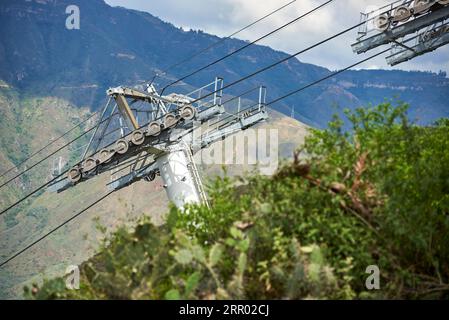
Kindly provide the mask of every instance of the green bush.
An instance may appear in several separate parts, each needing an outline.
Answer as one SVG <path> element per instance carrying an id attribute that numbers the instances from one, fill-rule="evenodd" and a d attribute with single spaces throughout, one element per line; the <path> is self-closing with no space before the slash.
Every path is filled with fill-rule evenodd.
<path id="1" fill-rule="evenodd" d="M 192 206 L 182 211 L 172 208 L 163 227 L 155 227 L 144 218 L 133 230 L 121 229 L 107 240 L 97 255 L 81 266 L 81 290 L 70 291 L 65 289 L 63 279 L 46 281 L 42 287 L 26 288 L 26 298 L 125 299 L 300 299 L 449 298 L 449 168 L 449 121 L 441 120 L 431 126 L 421 127 L 408 123 L 406 115 L 407 105 L 401 105 L 395 108 L 386 103 L 374 108 L 357 110 L 346 115 L 353 125 L 351 132 L 342 131 L 342 120 L 336 118 L 325 131 L 314 130 L 301 150 L 295 153 L 293 162 L 284 164 L 272 178 L 252 175 L 235 179 L 218 177 L 209 187 L 212 209 L 201 206 Z M 368 291 L 365 286 L 368 265 L 376 265 L 380 268 L 381 290 Z"/>

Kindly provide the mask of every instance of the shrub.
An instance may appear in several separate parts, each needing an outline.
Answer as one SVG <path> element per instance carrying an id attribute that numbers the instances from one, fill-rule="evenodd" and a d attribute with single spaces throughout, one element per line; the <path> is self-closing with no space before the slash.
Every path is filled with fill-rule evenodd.
<path id="1" fill-rule="evenodd" d="M 48 281 L 40 288 L 26 289 L 26 296 L 35 298 L 164 299 L 302 299 L 407 298 L 447 298 L 449 290 L 449 172 L 449 122 L 443 119 L 431 126 L 419 127 L 407 121 L 405 104 L 395 108 L 386 103 L 370 109 L 359 109 L 346 115 L 353 125 L 351 131 L 343 131 L 341 119 L 336 118 L 325 131 L 314 130 L 302 149 L 295 153 L 293 161 L 283 165 L 272 178 L 253 175 L 232 179 L 228 177 L 216 178 L 209 187 L 212 209 L 202 206 L 191 206 L 182 211 L 171 208 L 165 226 L 155 227 L 144 218 L 133 230 L 121 229 L 107 241 L 97 255 L 82 265 L 81 291 L 69 291 L 64 288 L 62 279 Z M 370 265 L 378 265 L 381 272 L 381 290 L 369 291 L 365 288 L 366 268 Z"/>

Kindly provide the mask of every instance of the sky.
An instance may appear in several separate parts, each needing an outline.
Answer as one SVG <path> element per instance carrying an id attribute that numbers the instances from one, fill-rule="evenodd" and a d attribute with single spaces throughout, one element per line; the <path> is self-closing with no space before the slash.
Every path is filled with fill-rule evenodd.
<path id="1" fill-rule="evenodd" d="M 193 29 L 224 37 L 229 35 L 270 12 L 293 0 L 105 0 L 108 4 L 145 11 L 186 30 Z M 366 12 L 389 3 L 393 0 L 335 0 L 325 7 L 262 41 L 257 44 L 269 45 L 273 49 L 291 53 L 295 53 L 306 47 L 360 22 L 360 12 Z M 353 53 L 350 45 L 355 42 L 358 30 L 354 30 L 298 57 L 300 61 L 319 65 L 334 70 L 345 67 L 376 53 L 376 49 L 361 56 Z M 238 34 L 236 38 L 252 41 L 317 6 L 327 0 L 296 0 L 295 2 L 269 18 Z M 394 69 L 432 71 L 437 72 L 441 70 L 449 72 L 449 44 L 435 51 L 394 67 Z M 385 61 L 384 57 L 378 57 L 357 67 L 367 69 L 392 69 Z M 379 51 L 388 48 L 383 46 Z"/>

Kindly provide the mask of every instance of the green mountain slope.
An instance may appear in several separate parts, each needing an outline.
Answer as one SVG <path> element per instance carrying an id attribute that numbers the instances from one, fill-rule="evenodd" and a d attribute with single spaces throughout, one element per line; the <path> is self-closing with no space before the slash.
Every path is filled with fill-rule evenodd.
<path id="1" fill-rule="evenodd" d="M 88 105 L 97 110 L 103 102 L 105 90 L 111 86 L 140 84 L 152 78 L 154 74 L 216 42 L 219 38 L 200 31 L 184 31 L 147 13 L 121 8 L 112 8 L 100 0 L 67 0 L 49 1 L 2 0 L 0 4 L 0 27 L 6 36 L 0 38 L 0 78 L 20 89 L 33 93 L 42 92 L 46 96 L 61 96 L 76 105 Z M 348 72 L 272 106 L 277 111 L 290 115 L 292 106 L 296 108 L 296 118 L 312 126 L 325 127 L 335 110 L 334 106 L 353 108 L 382 102 L 396 97 L 411 105 L 409 112 L 412 119 L 418 118 L 421 123 L 428 123 L 440 117 L 448 116 L 449 80 L 444 73 L 412 72 L 377 70 L 361 70 Z M 330 73 L 328 69 L 292 59 L 287 62 L 227 90 L 229 94 L 237 94 L 262 83 L 268 87 L 268 100 L 274 99 L 290 91 L 312 82 Z M 222 76 L 229 83 L 287 56 L 287 54 L 256 44 L 231 57 L 186 80 L 187 84 L 198 88 L 210 82 L 217 76 Z M 167 76 L 157 79 L 156 84 L 161 87 L 177 77 L 183 76 L 245 45 L 245 41 L 231 39 L 187 63 L 171 70 Z M 65 29 L 66 7 L 73 4 L 78 5 L 82 14 L 80 30 L 69 30 Z M 319 56 L 321 48 L 317 48 L 314 52 Z M 184 86 L 173 88 L 182 91 Z M 354 55 L 354 61 L 360 58 Z"/>

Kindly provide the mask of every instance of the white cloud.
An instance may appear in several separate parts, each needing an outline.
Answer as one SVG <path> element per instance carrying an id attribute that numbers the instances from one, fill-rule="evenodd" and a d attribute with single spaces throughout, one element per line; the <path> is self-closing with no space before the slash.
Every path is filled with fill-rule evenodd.
<path id="1" fill-rule="evenodd" d="M 206 32 L 222 36 L 226 36 L 284 4 L 290 0 L 105 0 L 110 4 L 146 11 L 176 25 L 189 29 L 200 29 Z M 372 6 L 383 6 L 391 1 L 385 0 L 334 0 L 334 2 L 317 12 L 280 31 L 261 42 L 275 49 L 291 53 L 296 52 L 359 22 L 360 12 Z M 302 61 L 335 69 L 344 67 L 368 56 L 358 56 L 352 52 L 350 45 L 354 42 L 358 32 L 354 30 L 347 34 L 298 57 Z M 325 2 L 325 0 L 297 0 L 296 2 L 275 15 L 241 33 L 237 37 L 244 40 L 253 40 L 276 28 L 300 15 Z M 416 70 L 449 71 L 449 46 L 447 46 L 396 67 L 397 69 Z M 361 67 L 369 68 L 374 66 L 390 70 L 383 57 L 379 57 L 367 63 Z"/>

